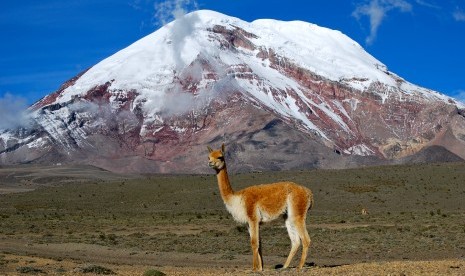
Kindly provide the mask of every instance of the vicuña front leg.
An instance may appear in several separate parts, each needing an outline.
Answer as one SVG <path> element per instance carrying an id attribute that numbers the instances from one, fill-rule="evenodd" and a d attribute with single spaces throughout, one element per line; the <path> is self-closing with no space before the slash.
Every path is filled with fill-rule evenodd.
<path id="1" fill-rule="evenodd" d="M 249 224 L 249 229 L 251 245 L 253 256 L 253 270 L 255 271 L 259 271 L 263 270 L 262 263 L 262 259 L 260 255 L 259 248 L 260 247 L 259 240 L 259 222 L 257 221 L 250 221 Z"/>

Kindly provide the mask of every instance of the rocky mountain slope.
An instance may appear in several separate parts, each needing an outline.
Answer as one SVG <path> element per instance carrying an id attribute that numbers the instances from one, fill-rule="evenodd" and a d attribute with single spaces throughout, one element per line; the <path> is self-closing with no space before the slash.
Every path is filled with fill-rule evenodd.
<path id="1" fill-rule="evenodd" d="M 52 163 L 65 162 L 89 164 L 120 172 L 207 172 L 205 146 L 226 143 L 234 170 L 260 170 L 322 167 L 333 168 L 409 160 L 465 159 L 465 106 L 454 99 L 410 83 L 390 71 L 355 42 L 340 32 L 298 21 L 257 20 L 251 23 L 211 11 L 196 11 L 174 21 L 104 60 L 65 83 L 60 89 L 37 102 L 30 108 L 31 116 L 30 126 L 0 131 L 0 164 L 25 163 Z M 442 154 L 424 155 L 431 146 Z M 421 151 L 422 159 L 410 157 Z"/>

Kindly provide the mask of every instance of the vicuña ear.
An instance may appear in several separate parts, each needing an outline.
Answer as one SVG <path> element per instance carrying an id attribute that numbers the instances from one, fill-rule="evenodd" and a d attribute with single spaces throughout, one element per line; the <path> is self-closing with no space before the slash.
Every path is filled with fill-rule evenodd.
<path id="1" fill-rule="evenodd" d="M 211 147 L 207 146 L 207 148 L 210 153 L 214 151 L 213 150 Z"/>
<path id="2" fill-rule="evenodd" d="M 224 155 L 225 152 L 225 147 L 224 142 L 221 147 L 221 150 Z"/>

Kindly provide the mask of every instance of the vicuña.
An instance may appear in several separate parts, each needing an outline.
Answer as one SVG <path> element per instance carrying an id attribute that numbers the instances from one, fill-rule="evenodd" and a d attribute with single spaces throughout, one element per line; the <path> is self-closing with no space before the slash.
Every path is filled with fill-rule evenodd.
<path id="1" fill-rule="evenodd" d="M 259 240 L 259 223 L 273 220 L 284 214 L 285 223 L 291 242 L 291 249 L 288 257 L 284 265 L 284 269 L 288 267 L 302 242 L 302 254 L 298 268 L 302 268 L 305 263 L 309 246 L 311 241 L 306 228 L 306 216 L 307 212 L 313 205 L 313 195 L 310 189 L 292 182 L 283 182 L 253 186 L 234 192 L 230 184 L 225 161 L 225 146 L 223 144 L 220 150 L 214 150 L 208 147 L 209 153 L 209 166 L 216 171 L 219 189 L 223 200 L 227 209 L 238 223 L 248 223 L 248 227 L 250 236 L 253 255 L 253 270 L 263 270 L 262 256 L 261 256 Z"/>

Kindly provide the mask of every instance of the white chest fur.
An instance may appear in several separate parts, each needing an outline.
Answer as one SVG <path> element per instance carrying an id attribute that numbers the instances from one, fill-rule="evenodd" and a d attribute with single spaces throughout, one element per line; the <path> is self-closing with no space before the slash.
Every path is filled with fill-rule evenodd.
<path id="1" fill-rule="evenodd" d="M 226 207 L 229 212 L 237 222 L 244 223 L 248 222 L 248 219 L 246 210 L 245 205 L 241 197 L 236 195 L 232 195 L 227 202 L 224 203 Z"/>

